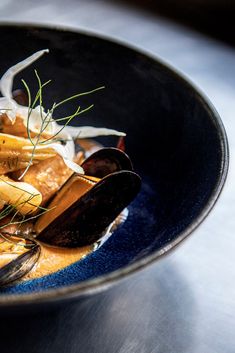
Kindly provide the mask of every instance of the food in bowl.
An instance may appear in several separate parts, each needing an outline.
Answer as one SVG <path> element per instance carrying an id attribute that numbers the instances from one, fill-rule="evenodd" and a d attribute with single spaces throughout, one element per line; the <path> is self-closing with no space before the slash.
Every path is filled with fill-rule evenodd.
<path id="1" fill-rule="evenodd" d="M 3 96 L 0 100 L 1 131 L 0 136 L 0 286 L 4 286 L 18 280 L 39 277 L 55 272 L 79 260 L 98 247 L 110 236 L 117 226 L 125 220 L 128 214 L 127 207 L 139 192 L 141 183 L 140 178 L 134 171 L 130 159 L 124 151 L 123 133 L 115 130 L 85 126 L 76 128 L 68 126 L 71 121 L 83 113 L 94 107 L 91 105 L 83 109 L 78 105 L 74 113 L 65 117 L 52 118 L 57 108 L 84 95 L 90 94 L 104 88 L 100 87 L 88 92 L 80 93 L 56 103 L 46 112 L 43 107 L 43 90 L 51 81 L 43 83 L 35 70 L 38 85 L 38 89 L 34 99 L 26 82 L 22 80 L 28 95 L 25 95 L 20 91 L 12 91 L 14 76 L 49 50 L 41 50 L 7 70 L 0 82 L 0 89 Z M 104 135 L 115 135 L 119 137 L 118 148 L 103 148 L 99 143 L 89 139 Z"/>

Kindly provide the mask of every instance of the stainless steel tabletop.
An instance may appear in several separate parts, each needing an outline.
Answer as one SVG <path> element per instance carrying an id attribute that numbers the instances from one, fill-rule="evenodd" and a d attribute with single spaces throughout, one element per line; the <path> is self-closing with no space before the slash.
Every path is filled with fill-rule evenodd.
<path id="1" fill-rule="evenodd" d="M 55 0 L 42 0 L 35 2 L 28 0 L 0 0 L 0 21 L 36 22 L 70 26 L 97 32 L 131 43 L 156 55 L 167 61 L 186 75 L 203 90 L 211 100 L 220 114 L 228 134 L 230 149 L 230 170 L 226 185 L 218 203 L 206 220 L 183 245 L 167 257 L 108 291 L 88 300 L 79 305 L 59 309 L 52 313 L 43 312 L 23 318 L 10 318 L 1 323 L 1 352 L 35 352 L 138 353 L 235 353 L 235 202 L 235 166 L 234 162 L 235 140 L 235 49 L 147 12 L 118 3 L 109 1 Z M 2 56 L 7 48 L 1 48 Z"/>

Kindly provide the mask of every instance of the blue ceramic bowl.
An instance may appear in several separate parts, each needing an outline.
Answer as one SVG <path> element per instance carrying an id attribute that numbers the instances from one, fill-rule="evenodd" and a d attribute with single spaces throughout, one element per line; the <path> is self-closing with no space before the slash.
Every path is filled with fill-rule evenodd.
<path id="1" fill-rule="evenodd" d="M 84 259 L 54 274 L 42 278 L 20 283 L 0 290 L 0 306 L 5 307 L 27 304 L 46 303 L 77 297 L 99 291 L 134 272 L 157 260 L 164 254 L 174 248 L 200 224 L 214 205 L 224 184 L 228 167 L 228 149 L 225 131 L 217 113 L 208 100 L 186 80 L 173 70 L 157 59 L 128 47 L 94 35 L 63 30 L 39 27 L 2 25 L 0 29 L 0 47 L 7 45 L 8 50 L 0 57 L 0 76 L 15 62 L 42 48 L 49 48 L 51 54 L 41 59 L 19 76 L 15 83 L 15 88 L 21 87 L 20 79 L 24 77 L 33 86 L 33 68 L 37 68 L 43 79 L 52 79 L 54 83 L 45 98 L 45 105 L 80 91 L 84 91 L 102 85 L 106 85 L 106 90 L 98 94 L 83 99 L 81 103 L 95 103 L 95 109 L 82 119 L 81 123 L 85 125 L 104 126 L 126 131 L 127 152 L 131 156 L 136 170 L 142 177 L 142 190 L 129 208 L 130 214 L 128 219 L 101 248 Z M 108 146 L 114 142 L 110 137 L 101 141 Z"/>

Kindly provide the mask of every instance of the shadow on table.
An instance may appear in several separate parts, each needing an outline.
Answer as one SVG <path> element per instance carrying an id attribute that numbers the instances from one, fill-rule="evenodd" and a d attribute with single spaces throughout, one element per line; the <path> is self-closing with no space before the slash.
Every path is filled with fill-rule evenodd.
<path id="1" fill-rule="evenodd" d="M 116 2 L 127 3 L 140 8 L 169 18 L 191 27 L 201 32 L 203 32 L 217 39 L 225 41 L 230 44 L 235 45 L 235 20 L 234 22 L 235 14 L 235 0 L 125 0 L 113 0 Z"/>
<path id="2" fill-rule="evenodd" d="M 34 314 L 12 315 L 1 319 L 0 330 L 1 352 L 34 353 L 72 352 L 87 353 L 160 353 L 164 352 L 189 353 L 194 342 L 193 319 L 197 310 L 193 295 L 187 283 L 175 266 L 168 261 L 163 270 L 158 272 L 157 266 L 153 266 L 141 273 L 103 293 L 81 301 L 76 304 L 69 305 L 49 311 L 45 308 Z M 190 329 L 187 323 L 190 319 Z"/>

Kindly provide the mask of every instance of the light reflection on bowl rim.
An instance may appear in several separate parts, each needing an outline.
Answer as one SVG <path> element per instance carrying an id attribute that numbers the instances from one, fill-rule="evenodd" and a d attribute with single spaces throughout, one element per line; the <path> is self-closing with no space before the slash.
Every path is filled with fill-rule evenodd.
<path id="1" fill-rule="evenodd" d="M 207 203 L 193 222 L 170 243 L 151 254 L 131 264 L 114 271 L 108 274 L 100 276 L 96 278 L 83 281 L 77 284 L 33 293 L 20 294 L 0 295 L 0 308 L 12 308 L 20 306 L 32 306 L 44 304 L 55 304 L 59 302 L 76 300 L 80 298 L 98 293 L 104 290 L 135 273 L 145 268 L 173 250 L 197 228 L 207 216 L 214 206 L 222 190 L 227 176 L 229 164 L 229 153 L 227 136 L 221 119 L 218 113 L 208 98 L 187 77 L 169 64 L 146 50 L 141 49 L 123 40 L 119 40 L 116 38 L 99 33 L 76 28 L 69 26 L 34 23 L 30 22 L 25 23 L 17 22 L 4 22 L 0 23 L 0 28 L 9 26 L 11 28 L 40 29 L 38 30 L 64 31 L 89 36 L 119 45 L 147 57 L 150 60 L 155 61 L 179 81 L 180 81 L 192 91 L 201 102 L 204 107 L 211 115 L 210 119 L 212 120 L 218 133 L 222 152 L 221 165 L 219 177 L 215 186 Z"/>

